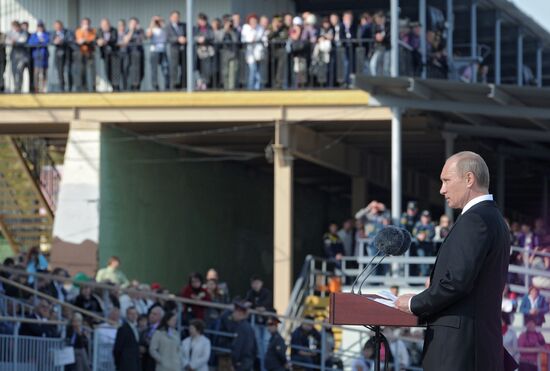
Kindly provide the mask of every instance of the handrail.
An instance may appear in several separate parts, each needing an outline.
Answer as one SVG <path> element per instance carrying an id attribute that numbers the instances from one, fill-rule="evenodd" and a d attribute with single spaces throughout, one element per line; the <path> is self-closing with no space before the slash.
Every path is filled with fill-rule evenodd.
<path id="1" fill-rule="evenodd" d="M 29 318 L 17 317 L 12 317 L 0 316 L 0 322 L 9 322 L 28 323 L 37 324 L 58 325 L 67 325 L 67 321 L 51 320 L 42 320 Z"/>
<path id="2" fill-rule="evenodd" d="M 36 290 L 24 285 L 0 276 L 0 282 L 9 285 L 13 286 L 17 288 L 31 293 L 34 295 L 39 296 L 49 301 L 57 304 L 63 306 L 70 308 L 74 311 L 79 312 L 86 316 L 91 317 L 102 322 L 106 322 L 113 323 L 108 319 L 100 316 L 93 312 L 80 308 L 69 303 L 65 302 Z"/>

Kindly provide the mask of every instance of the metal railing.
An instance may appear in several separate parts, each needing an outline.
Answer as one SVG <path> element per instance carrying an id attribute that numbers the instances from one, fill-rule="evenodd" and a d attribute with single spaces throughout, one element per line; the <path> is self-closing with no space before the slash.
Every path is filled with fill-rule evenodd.
<path id="1" fill-rule="evenodd" d="M 28 167 L 33 178 L 39 186 L 51 210 L 55 211 L 57 203 L 57 199 L 61 180 L 61 176 L 54 161 L 49 154 L 48 150 L 47 143 L 44 139 L 35 137 L 20 137 L 15 139 L 15 143 L 20 150 L 24 158 L 27 162 Z"/>
<path id="2" fill-rule="evenodd" d="M 329 46 L 302 40 L 268 40 L 266 36 L 261 42 L 245 43 L 238 41 L 218 41 L 210 40 L 200 45 L 193 43 L 196 64 L 192 84 L 196 90 L 211 89 L 251 89 L 336 88 L 354 87 L 357 74 L 378 75 L 389 75 L 389 48 L 376 43 L 371 39 L 356 38 L 330 42 Z M 102 91 L 135 90 L 150 91 L 186 88 L 178 85 L 186 84 L 185 61 L 178 62 L 178 67 L 171 70 L 172 53 L 185 54 L 186 45 L 175 47 L 168 43 L 164 44 L 164 57 L 159 57 L 150 50 L 153 45 L 149 39 L 135 45 L 101 49 L 95 42 L 88 44 L 94 47 L 91 56 L 84 58 L 80 51 L 80 46 L 74 43 L 68 44 L 60 54 L 52 43 L 39 46 L 48 50 L 48 62 L 46 92 L 75 91 Z M 11 57 L 13 47 L 6 44 L 6 92 L 29 92 L 38 91 L 30 85 L 33 78 L 31 51 L 37 47 L 26 46 L 29 52 L 17 54 L 18 60 Z M 400 76 L 420 76 L 422 67 L 419 63 L 419 51 L 400 41 Z M 430 78 L 449 78 L 446 70 L 431 62 L 428 57 L 427 71 Z M 251 73 L 258 74 L 259 80 L 258 84 L 251 83 Z M 250 53 L 257 53 L 256 62 L 250 63 Z M 62 63 L 56 56 L 63 55 Z M 17 67 L 12 69 L 12 63 L 17 63 Z M 177 76 L 169 75 L 178 70 Z"/>

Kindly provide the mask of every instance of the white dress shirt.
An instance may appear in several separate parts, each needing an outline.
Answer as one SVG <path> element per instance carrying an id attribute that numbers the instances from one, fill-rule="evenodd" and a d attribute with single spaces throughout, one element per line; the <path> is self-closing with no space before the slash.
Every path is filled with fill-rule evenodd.
<path id="1" fill-rule="evenodd" d="M 484 195 L 476 197 L 469 201 L 463 208 L 461 214 L 462 215 L 475 205 L 481 202 L 486 201 L 493 201 L 493 195 L 491 194 L 486 194 L 488 195 Z M 412 297 L 409 299 L 408 306 L 409 312 L 413 313 L 412 312 L 411 309 L 411 305 Z"/>
<path id="2" fill-rule="evenodd" d="M 485 195 L 479 196 L 471 200 L 464 206 L 462 210 L 461 215 L 465 213 L 467 211 L 472 207 L 477 204 L 484 201 L 493 201 L 493 196 L 492 194 L 489 194 Z"/>

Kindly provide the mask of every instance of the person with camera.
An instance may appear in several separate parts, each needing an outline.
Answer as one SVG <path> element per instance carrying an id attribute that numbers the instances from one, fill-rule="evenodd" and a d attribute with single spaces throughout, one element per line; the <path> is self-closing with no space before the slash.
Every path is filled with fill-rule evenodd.
<path id="1" fill-rule="evenodd" d="M 114 59 L 117 55 L 116 51 L 118 38 L 116 29 L 112 27 L 110 21 L 106 18 L 101 20 L 96 43 L 100 48 L 100 54 L 103 61 L 107 80 L 109 81 L 114 91 L 118 90 L 119 83 L 118 82 L 119 76 L 113 68 L 115 63 Z"/>
<path id="2" fill-rule="evenodd" d="M 169 86 L 169 75 L 168 56 L 166 51 L 167 41 L 167 33 L 165 29 L 164 20 L 159 16 L 153 16 L 145 35 L 150 39 L 150 57 L 151 79 L 152 90 L 159 90 L 158 75 L 158 69 L 160 65 L 162 75 L 164 80 L 164 89 L 167 90 Z"/>

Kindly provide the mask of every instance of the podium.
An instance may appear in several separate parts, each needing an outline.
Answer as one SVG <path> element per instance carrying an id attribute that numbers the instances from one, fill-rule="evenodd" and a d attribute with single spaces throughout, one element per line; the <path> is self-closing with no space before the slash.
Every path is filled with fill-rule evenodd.
<path id="1" fill-rule="evenodd" d="M 367 294 L 363 295 L 347 293 L 331 293 L 330 298 L 330 305 L 329 322 L 333 325 L 357 325 L 369 327 L 374 331 L 375 347 L 375 370 L 380 371 L 380 352 L 381 342 L 384 342 L 386 349 L 389 349 L 389 345 L 380 331 L 380 326 L 401 327 L 425 327 L 426 325 L 415 315 L 403 312 L 395 308 L 377 302 L 372 299 L 380 298 L 382 297 L 372 294 Z M 505 349 L 503 353 L 504 370 L 509 371 L 516 370 L 518 365 L 512 356 Z"/>
<path id="2" fill-rule="evenodd" d="M 411 314 L 403 312 L 397 309 L 375 301 L 373 300 L 382 297 L 372 294 L 367 294 L 363 295 L 347 293 L 331 293 L 330 298 L 329 322 L 333 325 L 357 325 L 369 327 L 374 331 L 375 351 L 375 370 L 380 371 L 380 355 L 381 343 L 385 343 L 385 349 L 389 349 L 389 345 L 386 339 L 381 333 L 380 326 L 407 327 L 421 327 L 423 325 L 419 318 Z M 386 356 L 386 371 L 388 358 Z"/>
<path id="3" fill-rule="evenodd" d="M 419 327 L 423 325 L 417 317 L 413 315 L 374 301 L 377 298 L 382 298 L 377 295 L 371 294 L 362 295 L 347 293 L 332 293 L 330 297 L 330 307 L 329 320 L 331 324 L 336 325 L 384 326 L 405 327 Z"/>

